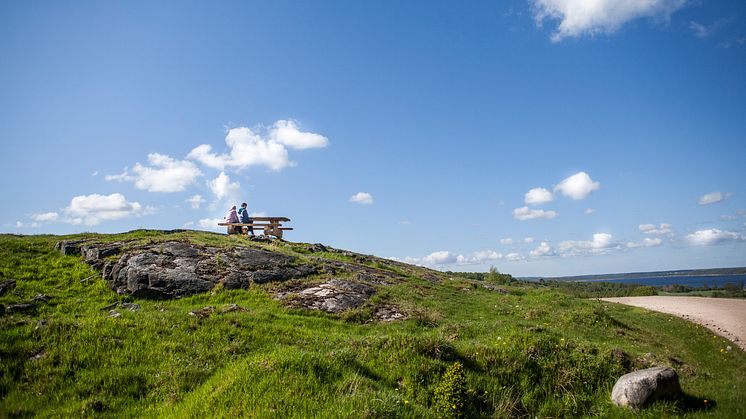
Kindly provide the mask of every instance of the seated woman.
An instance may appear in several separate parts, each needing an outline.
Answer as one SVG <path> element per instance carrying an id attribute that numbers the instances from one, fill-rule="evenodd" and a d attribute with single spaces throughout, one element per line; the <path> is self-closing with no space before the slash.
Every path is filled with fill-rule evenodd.
<path id="1" fill-rule="evenodd" d="M 225 218 L 225 223 L 240 223 L 236 210 L 236 206 L 232 206 Z M 240 227 L 231 225 L 227 227 L 227 234 L 240 234 L 241 230 Z"/>

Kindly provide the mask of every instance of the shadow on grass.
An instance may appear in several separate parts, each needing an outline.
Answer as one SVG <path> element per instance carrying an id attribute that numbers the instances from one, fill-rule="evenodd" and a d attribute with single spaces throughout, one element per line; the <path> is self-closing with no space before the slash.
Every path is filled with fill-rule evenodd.
<path id="1" fill-rule="evenodd" d="M 682 397 L 675 401 L 676 407 L 684 413 L 690 413 L 710 410 L 716 407 L 716 401 L 695 396 L 684 393 Z"/>

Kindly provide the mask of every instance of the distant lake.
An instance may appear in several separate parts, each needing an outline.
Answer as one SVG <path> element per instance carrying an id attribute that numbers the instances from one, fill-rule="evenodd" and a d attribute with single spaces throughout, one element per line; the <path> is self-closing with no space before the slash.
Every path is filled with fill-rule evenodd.
<path id="1" fill-rule="evenodd" d="M 742 283 L 746 284 L 746 275 L 713 275 L 711 276 L 674 276 L 633 278 L 611 279 L 601 279 L 583 280 L 577 282 L 603 282 L 657 286 L 674 285 L 683 285 L 693 287 L 702 287 L 706 285 L 710 287 L 722 288 L 725 283 Z"/>

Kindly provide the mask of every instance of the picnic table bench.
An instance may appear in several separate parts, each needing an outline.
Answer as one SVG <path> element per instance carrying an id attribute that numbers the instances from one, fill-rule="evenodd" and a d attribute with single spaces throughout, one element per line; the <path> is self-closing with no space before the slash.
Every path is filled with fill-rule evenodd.
<path id="1" fill-rule="evenodd" d="M 293 230 L 293 228 L 287 227 L 283 227 L 281 223 L 292 221 L 286 217 L 250 217 L 252 221 L 251 223 L 218 223 L 219 226 L 225 226 L 229 227 L 228 234 L 231 233 L 230 227 L 250 227 L 254 229 L 261 229 L 265 235 L 271 235 L 276 237 L 282 239 L 283 231 L 289 230 Z"/>

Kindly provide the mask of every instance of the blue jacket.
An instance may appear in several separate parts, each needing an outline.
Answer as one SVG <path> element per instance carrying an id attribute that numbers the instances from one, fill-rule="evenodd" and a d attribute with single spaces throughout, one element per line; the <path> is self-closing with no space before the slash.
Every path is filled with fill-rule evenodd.
<path id="1" fill-rule="evenodd" d="M 238 209 L 238 212 L 239 222 L 244 223 L 250 223 L 250 218 L 248 212 L 246 208 L 242 207 Z"/>

